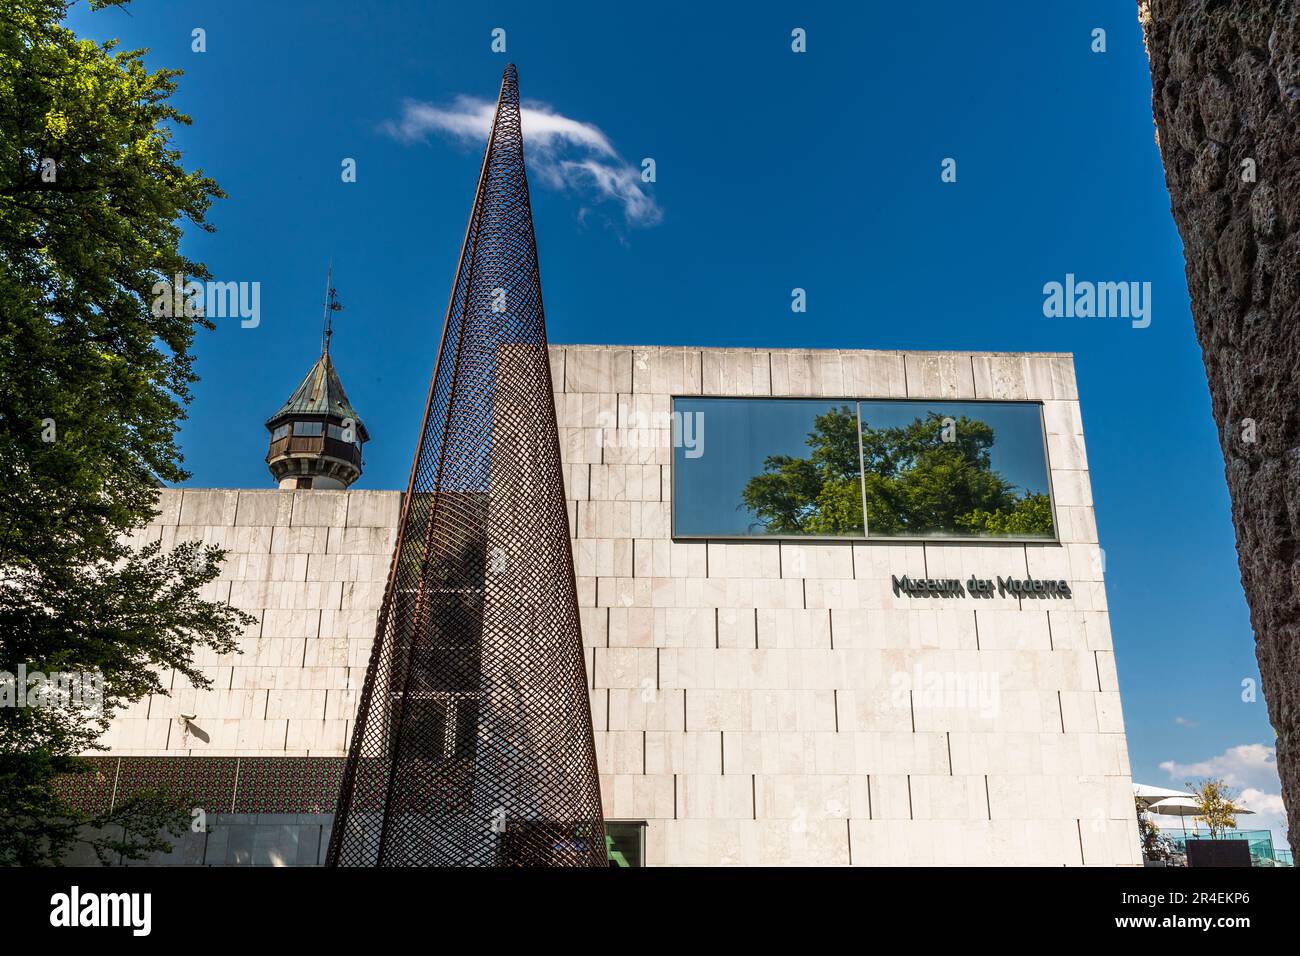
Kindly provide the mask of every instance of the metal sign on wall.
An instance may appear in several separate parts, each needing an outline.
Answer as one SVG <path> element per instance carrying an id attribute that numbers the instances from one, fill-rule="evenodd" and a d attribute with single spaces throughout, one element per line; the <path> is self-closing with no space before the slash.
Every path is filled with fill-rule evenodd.
<path id="1" fill-rule="evenodd" d="M 972 575 L 965 581 L 953 578 L 912 578 L 905 574 L 901 578 L 891 574 L 892 588 L 895 595 L 905 594 L 910 597 L 991 597 L 995 594 L 1014 597 L 1072 598 L 1070 583 L 1062 579 L 1020 578 L 996 576 L 992 579 L 983 579 Z"/>

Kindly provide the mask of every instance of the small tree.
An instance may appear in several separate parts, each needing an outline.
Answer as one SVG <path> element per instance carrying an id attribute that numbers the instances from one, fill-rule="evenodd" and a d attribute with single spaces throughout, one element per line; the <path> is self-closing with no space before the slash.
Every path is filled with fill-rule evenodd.
<path id="1" fill-rule="evenodd" d="M 1243 808 L 1235 803 L 1236 795 L 1229 790 L 1221 779 L 1206 779 L 1197 784 L 1187 784 L 1200 811 L 1199 816 L 1203 819 L 1213 839 L 1217 839 L 1220 833 L 1227 829 L 1237 829 L 1236 816 Z"/>

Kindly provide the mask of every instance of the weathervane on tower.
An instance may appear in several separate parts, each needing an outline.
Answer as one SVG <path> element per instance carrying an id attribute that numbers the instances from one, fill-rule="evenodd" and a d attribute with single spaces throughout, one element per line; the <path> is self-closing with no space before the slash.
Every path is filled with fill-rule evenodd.
<path id="1" fill-rule="evenodd" d="M 332 285 L 332 259 L 327 269 L 326 295 L 324 309 L 322 339 L 322 355 L 328 355 L 331 337 L 333 333 L 332 324 L 332 314 L 343 310 L 343 306 L 338 300 L 337 291 Z"/>
<path id="2" fill-rule="evenodd" d="M 271 473 L 280 488 L 339 490 L 349 487 L 360 477 L 363 468 L 362 449 L 370 435 L 348 399 L 330 355 L 333 314 L 343 309 L 333 285 L 331 261 L 327 273 L 320 356 L 291 396 L 265 424 L 271 436 L 266 462 Z"/>

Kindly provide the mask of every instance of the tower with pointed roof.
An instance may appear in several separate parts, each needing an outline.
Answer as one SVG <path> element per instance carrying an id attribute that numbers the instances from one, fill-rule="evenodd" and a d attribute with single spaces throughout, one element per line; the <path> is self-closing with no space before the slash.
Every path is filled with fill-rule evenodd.
<path id="1" fill-rule="evenodd" d="M 332 313 L 340 309 L 335 291 L 327 281 L 327 301 L 321 355 L 289 398 L 265 423 L 271 435 L 267 461 L 270 472 L 281 488 L 339 490 L 349 488 L 360 476 L 363 468 L 362 447 L 370 437 L 360 417 L 349 401 L 330 355 L 330 339 L 332 335 Z"/>

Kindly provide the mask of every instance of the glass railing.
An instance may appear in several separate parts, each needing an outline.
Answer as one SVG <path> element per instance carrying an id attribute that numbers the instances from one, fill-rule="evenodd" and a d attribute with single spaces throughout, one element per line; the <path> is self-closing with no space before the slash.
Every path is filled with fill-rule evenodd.
<path id="1" fill-rule="evenodd" d="M 1275 848 L 1270 830 L 1238 830 L 1221 831 L 1217 839 L 1238 839 L 1248 841 L 1252 866 L 1269 867 L 1294 867 L 1294 862 L 1291 850 Z M 1167 826 L 1160 829 L 1160 836 L 1168 839 L 1173 845 L 1176 863 L 1185 863 L 1186 841 L 1190 839 L 1211 839 L 1209 832 L 1202 830 L 1191 830 L 1184 832 Z"/>

